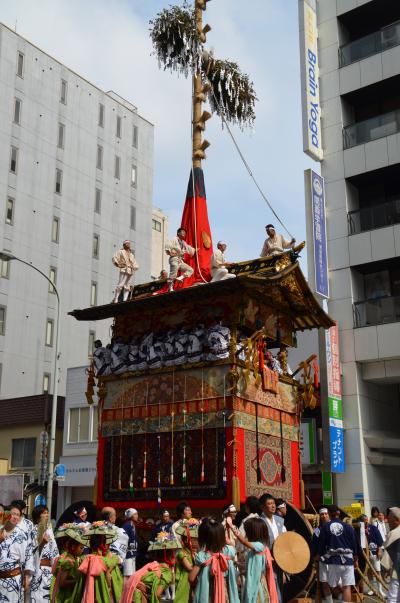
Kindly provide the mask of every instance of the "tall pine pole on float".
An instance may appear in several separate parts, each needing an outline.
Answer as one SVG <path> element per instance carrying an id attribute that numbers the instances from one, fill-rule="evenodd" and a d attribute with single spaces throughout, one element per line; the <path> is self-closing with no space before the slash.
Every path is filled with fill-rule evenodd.
<path id="1" fill-rule="evenodd" d="M 202 104 L 207 100 L 206 92 L 210 91 L 210 87 L 207 83 L 203 84 L 201 71 L 198 67 L 193 75 L 193 93 L 192 97 L 193 107 L 193 116 L 192 125 L 193 129 L 192 136 L 192 158 L 193 168 L 202 168 L 202 160 L 206 158 L 205 151 L 211 144 L 206 140 L 202 141 L 202 133 L 205 129 L 205 123 L 212 115 L 206 111 L 202 112 Z M 207 24 L 203 29 L 202 17 L 203 13 L 206 9 L 206 0 L 195 0 L 195 18 L 197 34 L 199 39 L 203 45 L 206 41 L 206 35 L 212 28 Z"/>
<path id="2" fill-rule="evenodd" d="M 160 66 L 192 77 L 193 82 L 192 117 L 192 166 L 181 223 L 187 233 L 186 241 L 198 250 L 195 256 L 186 260 L 194 269 L 193 278 L 184 280 L 184 286 L 190 285 L 194 282 L 205 282 L 211 279 L 210 269 L 212 250 L 211 230 L 209 225 L 202 162 L 205 157 L 205 151 L 211 144 L 201 136 L 212 113 L 202 109 L 203 103 L 208 100 L 212 112 L 220 116 L 224 122 L 236 123 L 241 127 L 253 124 L 255 117 L 254 108 L 256 97 L 253 85 L 248 76 L 241 72 L 237 64 L 231 61 L 216 59 L 211 52 L 205 51 L 206 34 L 212 29 L 208 24 L 203 27 L 203 13 L 206 8 L 207 0 L 194 0 L 194 7 L 185 2 L 180 6 L 171 6 L 167 9 L 162 10 L 150 24 L 150 33 L 155 53 Z"/>
<path id="3" fill-rule="evenodd" d="M 194 269 L 193 277 L 184 280 L 184 287 L 196 282 L 207 282 L 211 277 L 210 270 L 212 250 L 211 230 L 209 225 L 202 162 L 206 158 L 205 151 L 211 144 L 201 136 L 212 113 L 203 109 L 203 103 L 208 100 L 212 111 L 221 117 L 224 123 L 229 122 L 238 124 L 242 128 L 253 123 L 255 118 L 254 108 L 256 97 L 253 85 L 248 76 L 241 72 L 237 64 L 231 61 L 217 59 L 204 49 L 207 33 L 212 29 L 208 24 L 203 27 L 203 14 L 208 0 L 194 0 L 194 8 L 185 3 L 181 6 L 172 6 L 160 12 L 154 21 L 150 21 L 150 31 L 154 49 L 161 67 L 192 76 L 192 144 L 191 171 L 181 223 L 187 234 L 186 241 L 198 250 L 192 259 L 184 258 Z M 235 420 L 233 416 L 232 427 L 232 436 L 228 444 L 232 449 L 233 468 L 232 485 L 232 499 L 235 505 L 240 505 L 240 488 L 238 476 Z M 184 406 L 183 412 L 184 422 L 187 410 Z"/>

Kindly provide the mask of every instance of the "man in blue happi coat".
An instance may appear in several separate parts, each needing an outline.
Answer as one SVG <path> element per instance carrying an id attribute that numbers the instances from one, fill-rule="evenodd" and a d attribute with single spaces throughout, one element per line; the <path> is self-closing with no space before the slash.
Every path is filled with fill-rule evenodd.
<path id="1" fill-rule="evenodd" d="M 328 506 L 330 521 L 321 527 L 318 545 L 318 559 L 327 565 L 327 573 L 328 583 L 331 589 L 341 586 L 343 595 L 343 603 L 351 603 L 351 586 L 355 586 L 355 577 L 354 568 L 357 563 L 358 546 L 354 529 L 349 525 L 340 520 L 340 509 L 335 505 Z M 326 603 L 332 603 L 332 594 L 326 597 Z"/>

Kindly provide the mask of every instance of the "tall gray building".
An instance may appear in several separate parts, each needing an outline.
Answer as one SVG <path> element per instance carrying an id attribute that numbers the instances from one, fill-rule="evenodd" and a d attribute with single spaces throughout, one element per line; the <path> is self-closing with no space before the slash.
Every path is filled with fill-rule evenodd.
<path id="1" fill-rule="evenodd" d="M 5 26 L 0 24 L 0 195 L 2 211 L 0 215 L 0 247 L 39 268 L 56 284 L 61 300 L 61 347 L 60 394 L 65 394 L 66 367 L 86 365 L 94 338 L 109 340 L 109 324 L 80 324 L 66 315 L 70 309 L 111 302 L 118 272 L 110 260 L 124 239 L 130 239 L 140 266 L 136 279 L 140 281 L 150 280 L 151 264 L 153 153 L 153 125 L 138 114 L 136 107 L 113 92 L 104 92 Z M 53 367 L 55 338 L 56 296 L 44 278 L 28 267 L 14 261 L 2 262 L 0 284 L 0 348 L 1 378 L 0 397 L 7 398 L 31 395 L 53 390 Z"/>
<path id="2" fill-rule="evenodd" d="M 383 509 L 400 501 L 400 482 L 398 478 L 400 463 L 400 146 L 400 3 L 396 0 L 317 0 L 316 5 L 318 27 L 319 87 L 322 116 L 322 149 L 321 173 L 325 179 L 330 297 L 328 302 L 329 314 L 339 322 L 346 468 L 345 473 L 336 475 L 337 501 L 344 506 L 363 498 L 367 508 L 378 503 Z M 309 269 L 313 270 L 312 260 L 309 256 Z"/>

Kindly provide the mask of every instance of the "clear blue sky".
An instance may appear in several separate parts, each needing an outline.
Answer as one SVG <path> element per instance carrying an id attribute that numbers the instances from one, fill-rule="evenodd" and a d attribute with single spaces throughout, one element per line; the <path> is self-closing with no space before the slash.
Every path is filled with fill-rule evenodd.
<path id="1" fill-rule="evenodd" d="M 148 21 L 174 0 L 14 0 L 0 3 L 0 20 L 12 28 L 16 25 L 20 34 L 105 90 L 112 89 L 136 105 L 140 114 L 155 124 L 155 146 L 154 205 L 160 207 L 169 215 L 171 233 L 178 226 L 183 206 L 190 167 L 190 114 L 191 82 L 182 77 L 159 70 L 148 36 Z M 303 170 L 314 165 L 302 152 L 297 0 L 252 0 L 246 3 L 238 0 L 210 0 L 204 18 L 212 27 L 207 42 L 217 56 L 234 60 L 252 77 L 259 100 L 256 107 L 257 116 L 254 131 L 244 131 L 234 128 L 234 133 L 258 181 L 278 213 L 299 242 L 305 238 Z M 222 130 L 219 118 L 215 116 L 207 124 L 206 138 L 211 142 L 204 168 L 210 221 L 214 240 L 223 239 L 228 242 L 228 258 L 237 261 L 258 256 L 264 237 L 264 225 L 275 220 L 247 174 L 226 132 Z"/>

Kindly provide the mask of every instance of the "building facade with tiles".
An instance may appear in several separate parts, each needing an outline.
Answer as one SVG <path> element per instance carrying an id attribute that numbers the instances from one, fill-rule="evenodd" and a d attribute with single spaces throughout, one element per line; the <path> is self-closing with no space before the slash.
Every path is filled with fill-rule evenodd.
<path id="1" fill-rule="evenodd" d="M 330 293 L 328 304 L 329 315 L 339 323 L 346 467 L 345 473 L 336 474 L 336 494 L 339 504 L 347 505 L 362 497 L 367 508 L 377 504 L 384 509 L 400 501 L 400 484 L 397 478 L 400 462 L 400 94 L 400 3 L 394 0 L 318 0 L 316 4 L 318 35 L 319 73 L 323 158 L 321 162 L 321 173 L 325 180 L 328 254 Z M 313 260 L 309 255 L 309 270 L 313 271 Z"/>
<path id="2" fill-rule="evenodd" d="M 78 326 L 66 313 L 73 308 L 110 302 L 119 274 L 110 259 L 125 239 L 130 239 L 140 267 L 136 277 L 137 281 L 149 281 L 151 272 L 152 225 L 153 144 L 154 128 L 132 104 L 113 92 L 103 91 L 4 25 L 0 24 L 0 196 L 2 209 L 0 216 L 0 249 L 11 253 L 39 268 L 57 287 L 61 300 L 59 393 L 64 394 L 67 367 L 87 364 L 95 338 L 108 339 L 110 324 Z M 50 284 L 28 267 L 13 260 L 1 264 L 0 293 L 0 338 L 1 398 L 23 397 L 54 390 L 53 367 L 55 347 L 56 296 Z"/>

